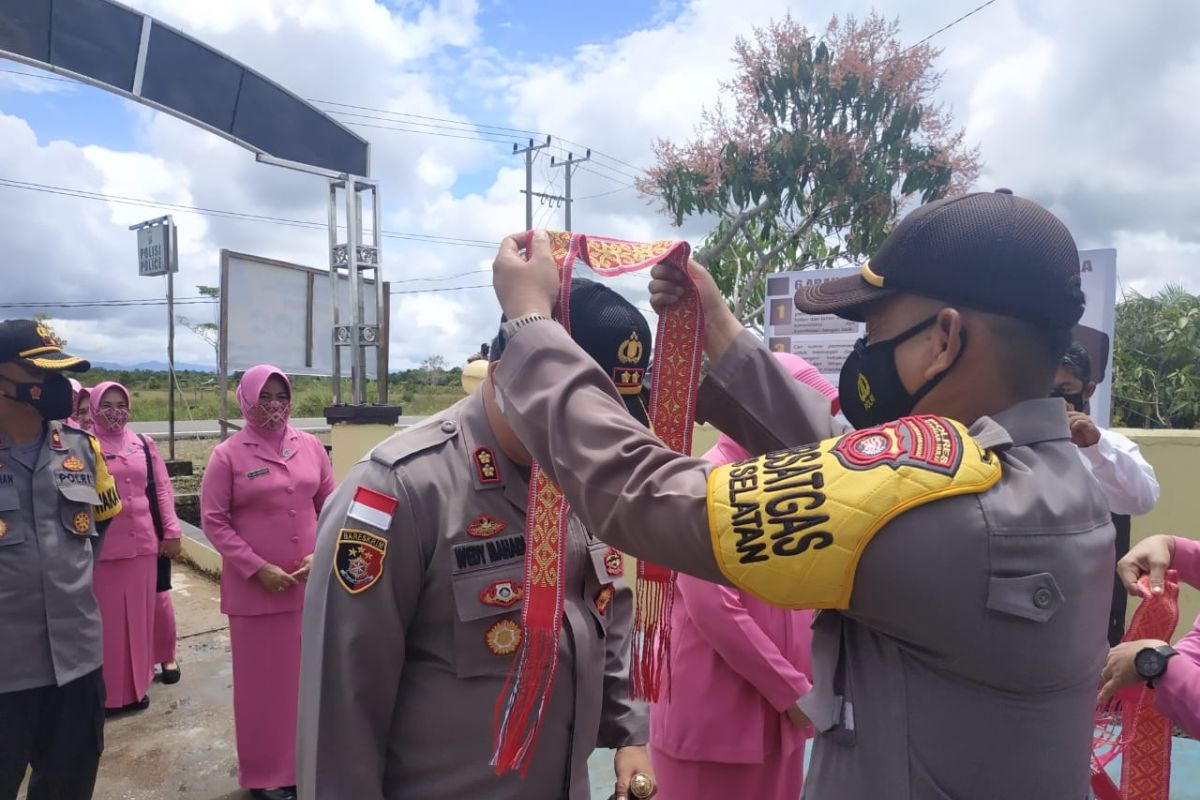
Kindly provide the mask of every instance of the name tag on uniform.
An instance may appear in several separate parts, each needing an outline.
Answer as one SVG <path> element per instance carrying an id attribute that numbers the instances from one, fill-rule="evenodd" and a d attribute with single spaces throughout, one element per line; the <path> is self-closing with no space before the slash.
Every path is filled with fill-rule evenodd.
<path id="1" fill-rule="evenodd" d="M 249 479 L 253 479 L 259 477 L 267 475 L 270 470 L 265 467 L 263 468 L 246 473 L 246 477 Z"/>
<path id="2" fill-rule="evenodd" d="M 505 563 L 525 557 L 525 535 L 516 535 L 482 542 L 460 544 L 453 547 L 453 551 L 455 563 L 452 574 L 474 570 Z"/>

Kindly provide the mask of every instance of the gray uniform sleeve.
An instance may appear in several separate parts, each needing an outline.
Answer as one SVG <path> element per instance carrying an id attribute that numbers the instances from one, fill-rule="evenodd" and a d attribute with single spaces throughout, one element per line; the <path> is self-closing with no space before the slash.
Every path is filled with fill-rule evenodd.
<path id="1" fill-rule="evenodd" d="M 612 603 L 612 622 L 607 629 L 604 674 L 604 697 L 597 747 L 615 749 L 626 746 L 647 744 L 649 736 L 649 712 L 648 703 L 632 700 L 630 686 L 630 639 L 634 616 L 633 605 L 633 593 L 622 578 L 614 583 L 615 592 Z"/>
<path id="2" fill-rule="evenodd" d="M 394 472 L 372 461 L 358 464 L 326 504 L 319 522 L 314 560 L 305 598 L 298 735 L 297 768 L 299 796 L 307 800 L 352 797 L 358 800 L 383 800 L 384 776 L 392 718 L 405 657 L 406 632 L 418 603 L 426 559 L 419 534 L 422 528 L 399 469 Z M 378 580 L 355 595 L 347 591 L 334 573 L 338 537 L 343 528 L 371 530 L 387 539 L 387 549 Z M 359 485 L 398 499 L 388 531 L 375 530 L 346 515 Z"/>
<path id="3" fill-rule="evenodd" d="M 610 379 L 556 322 L 541 321 L 524 328 L 510 342 L 493 376 L 501 409 L 520 440 L 565 495 L 576 515 L 599 538 L 634 556 L 711 581 L 727 583 L 716 564 L 708 532 L 706 509 L 708 462 L 672 452 L 629 415 Z"/>
<path id="4" fill-rule="evenodd" d="M 843 434 L 847 430 L 829 414 L 829 398 L 809 387 L 800 383 L 780 364 L 751 332 L 743 331 L 712 369 L 702 385 L 697 400 L 697 422 L 709 422 L 754 455 L 812 443 Z"/>

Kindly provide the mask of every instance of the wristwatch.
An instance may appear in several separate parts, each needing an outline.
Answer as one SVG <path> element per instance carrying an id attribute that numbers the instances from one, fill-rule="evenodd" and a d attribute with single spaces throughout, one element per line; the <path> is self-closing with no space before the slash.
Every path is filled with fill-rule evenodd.
<path id="1" fill-rule="evenodd" d="M 501 330 L 506 339 L 511 339 L 518 330 L 540 320 L 545 320 L 549 318 L 539 313 L 530 313 L 502 323 Z"/>
<path id="2" fill-rule="evenodd" d="M 1166 672 L 1169 659 L 1178 654 L 1176 650 L 1167 644 L 1156 647 L 1147 647 L 1140 650 L 1135 657 L 1134 664 L 1137 674 L 1145 681 L 1148 688 L 1155 688 L 1156 684 Z"/>

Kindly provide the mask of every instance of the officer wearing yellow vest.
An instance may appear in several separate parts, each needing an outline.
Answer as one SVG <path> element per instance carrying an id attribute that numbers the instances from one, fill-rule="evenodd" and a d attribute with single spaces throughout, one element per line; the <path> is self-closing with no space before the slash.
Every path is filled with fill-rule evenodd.
<path id="1" fill-rule="evenodd" d="M 102 529 L 122 508 L 98 444 L 89 434 L 61 422 L 72 413 L 72 390 L 63 371 L 84 372 L 89 362 L 66 353 L 50 331 L 33 320 L 9 320 L 0 323 L 0 651 L 0 800 L 13 800 L 30 766 L 27 800 L 84 800 L 91 798 L 103 741 L 104 684 L 101 673 L 102 650 L 100 617 L 92 589 L 92 565 L 98 556 Z"/>
<path id="2" fill-rule="evenodd" d="M 857 431 L 840 437 L 824 397 L 793 380 L 728 311 L 711 277 L 696 263 L 688 267 L 706 313 L 705 347 L 713 366 L 697 397 L 698 419 L 710 422 L 760 457 L 720 468 L 671 452 L 625 418 L 610 383 L 550 317 L 557 292 L 557 273 L 545 235 L 536 235 L 527 254 L 520 235 L 505 240 L 494 264 L 494 285 L 506 315 L 521 324 L 493 378 L 504 417 L 591 530 L 624 552 L 710 580 L 732 584 L 780 606 L 823 609 L 814 624 L 813 691 L 798 703 L 818 731 L 804 797 L 825 800 L 1083 800 L 1087 795 L 1096 684 L 1103 661 L 1114 535 L 1105 497 L 1077 458 L 1062 401 L 1045 398 L 1083 308 L 1076 245 L 1064 224 L 1039 205 L 1002 190 L 950 198 L 917 208 L 896 227 L 858 277 L 815 284 L 796 293 L 798 309 L 866 321 L 866 335 L 845 363 L 839 388 L 842 409 Z M 659 265 L 650 287 L 655 309 L 668 313 L 683 292 L 683 276 Z"/>

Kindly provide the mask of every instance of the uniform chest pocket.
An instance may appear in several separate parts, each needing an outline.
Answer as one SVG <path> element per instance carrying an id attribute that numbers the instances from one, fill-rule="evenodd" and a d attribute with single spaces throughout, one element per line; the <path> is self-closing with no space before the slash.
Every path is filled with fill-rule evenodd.
<path id="1" fill-rule="evenodd" d="M 607 633 L 609 621 L 614 613 L 611 607 L 618 586 L 617 581 L 625 572 L 625 556 L 614 547 L 610 547 L 600 540 L 588 544 L 588 558 L 592 566 L 590 573 L 584 582 L 584 598 L 592 615 L 596 621 L 596 630 L 602 637 Z"/>
<path id="2" fill-rule="evenodd" d="M 95 536 L 97 532 L 95 526 L 93 509 L 102 503 L 94 487 L 82 485 L 64 485 L 59 488 L 60 498 L 60 511 L 63 525 L 70 534 L 77 536 Z"/>
<path id="3" fill-rule="evenodd" d="M 0 491 L 0 548 L 15 545 L 24 541 L 25 537 L 24 525 L 18 525 L 20 512 L 20 497 L 16 486 L 1 486 Z"/>
<path id="4" fill-rule="evenodd" d="M 520 621 L 520 612 L 524 595 L 523 568 L 518 564 L 499 568 L 454 575 L 451 579 L 455 606 L 454 633 L 456 675 L 461 678 L 507 674 L 523 637 Z"/>

